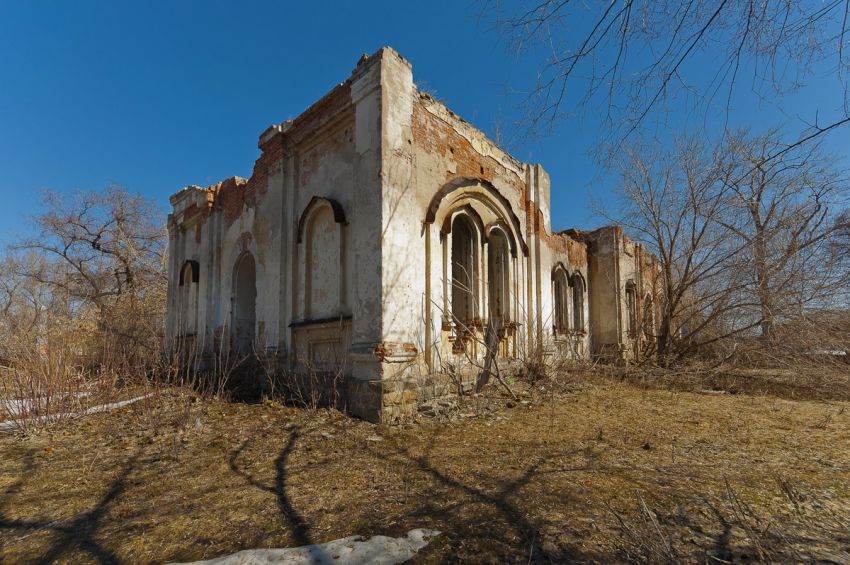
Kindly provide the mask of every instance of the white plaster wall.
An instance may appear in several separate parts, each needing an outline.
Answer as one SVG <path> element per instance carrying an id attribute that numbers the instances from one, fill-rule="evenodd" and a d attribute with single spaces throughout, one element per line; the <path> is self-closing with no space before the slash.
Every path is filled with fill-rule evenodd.
<path id="1" fill-rule="evenodd" d="M 263 292 L 261 301 L 258 287 L 258 307 L 263 309 L 263 346 L 269 351 L 280 349 L 282 340 L 281 332 L 282 304 L 281 298 L 285 267 L 284 262 L 286 258 L 281 252 L 285 243 L 284 234 L 287 230 L 280 220 L 280 211 L 285 207 L 284 162 L 281 160 L 271 165 L 269 172 L 265 192 L 257 203 L 259 211 L 252 226 L 252 233 L 258 247 L 258 254 L 262 254 L 263 266 L 268 279 L 263 284 Z"/>
<path id="2" fill-rule="evenodd" d="M 179 269 L 186 260 L 196 260 L 199 264 L 197 335 L 197 346 L 202 349 L 212 348 L 216 334 L 230 325 L 233 293 L 233 277 L 236 261 L 243 252 L 250 252 L 255 258 L 257 286 L 255 334 L 260 348 L 275 348 L 278 343 L 280 279 L 279 249 L 281 229 L 275 211 L 281 204 L 280 190 L 266 190 L 258 196 L 257 206 L 244 206 L 236 219 L 228 225 L 221 210 L 213 208 L 211 214 L 198 216 L 195 220 L 182 222 L 182 215 L 191 203 L 204 210 L 207 205 L 207 190 L 191 186 L 171 199 L 174 205 L 173 224 L 170 230 L 170 261 L 176 274 L 169 279 L 170 288 L 178 284 Z M 179 313 L 179 305 L 174 301 L 178 293 L 169 292 L 168 325 L 173 328 Z M 200 243 L 195 237 L 200 229 Z M 276 176 L 271 174 L 270 179 L 275 180 Z"/>
<path id="3" fill-rule="evenodd" d="M 209 268 L 204 256 L 206 246 L 203 238 L 199 244 L 195 238 L 196 223 L 182 225 L 181 219 L 189 206 L 206 206 L 206 192 L 198 187 L 190 187 L 177 194 L 172 200 L 174 211 L 169 218 L 169 272 L 166 325 L 166 339 L 172 340 L 180 330 L 181 303 L 181 289 L 179 285 L 180 272 L 186 262 L 191 260 L 199 262 L 200 275 L 197 292 L 196 318 L 194 332 L 198 343 L 203 344 L 206 330 L 207 301 L 205 297 L 209 287 L 209 278 L 204 276 Z"/>
<path id="4" fill-rule="evenodd" d="M 382 324 L 382 341 L 390 343 L 412 343 L 421 349 L 424 339 L 424 319 L 425 253 L 422 225 L 423 210 L 416 203 L 415 192 L 417 188 L 413 182 L 413 160 L 411 123 L 412 119 L 414 89 L 410 65 L 392 51 L 384 51 L 382 63 L 382 165 L 383 183 L 381 208 L 382 298 L 383 315 Z"/>
<path id="5" fill-rule="evenodd" d="M 352 374 L 355 378 L 372 379 L 380 376 L 380 364 L 373 351 L 381 341 L 382 312 L 381 289 L 382 285 L 381 218 L 380 210 L 382 201 L 381 120 L 382 113 L 381 68 L 380 60 L 365 63 L 355 71 L 351 81 L 351 98 L 354 105 L 354 149 L 356 158 L 353 174 L 356 194 L 351 205 L 350 220 L 351 225 L 347 240 L 351 269 L 350 299 L 352 315 L 351 333 L 352 349 Z"/>

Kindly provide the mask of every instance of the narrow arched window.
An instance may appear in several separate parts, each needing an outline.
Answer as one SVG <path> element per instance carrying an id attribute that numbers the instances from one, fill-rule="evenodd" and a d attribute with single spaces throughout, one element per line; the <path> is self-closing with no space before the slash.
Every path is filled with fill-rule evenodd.
<path id="1" fill-rule="evenodd" d="M 190 336 L 195 334 L 197 330 L 197 312 L 199 277 L 199 265 L 197 261 L 187 260 L 182 267 L 179 275 L 178 310 L 178 335 L 183 336 Z"/>
<path id="2" fill-rule="evenodd" d="M 629 335 L 632 336 L 636 335 L 637 330 L 636 291 L 634 282 L 630 281 L 626 283 L 625 291 L 626 293 L 627 321 L 627 327 Z"/>
<path id="3" fill-rule="evenodd" d="M 571 280 L 571 284 L 573 296 L 573 329 L 576 331 L 585 331 L 585 318 L 584 313 L 585 291 L 585 284 L 583 278 L 578 274 L 574 274 Z"/>
<path id="4" fill-rule="evenodd" d="M 451 234 L 451 240 L 452 316 L 456 323 L 469 327 L 473 324 L 476 316 L 477 291 L 478 283 L 477 258 L 477 249 L 475 243 L 475 231 L 468 218 L 460 214 L 452 221 Z"/>
<path id="5" fill-rule="evenodd" d="M 553 275 L 554 313 L 554 329 L 555 335 L 565 335 L 569 330 L 569 299 L 568 301 L 569 286 L 566 271 L 562 268 L 556 268 Z"/>
<path id="6" fill-rule="evenodd" d="M 256 280 L 256 265 L 253 256 L 246 252 L 238 259 L 234 270 L 233 281 L 232 325 L 233 331 L 233 342 L 237 352 L 244 355 L 253 353 L 255 335 L 256 315 L 256 299 L 257 295 Z"/>
<path id="7" fill-rule="evenodd" d="M 509 296 L 510 274 L 510 259 L 508 242 L 505 236 L 501 231 L 495 230 L 490 235 L 488 245 L 489 315 L 494 324 L 499 327 L 510 321 L 510 301 Z"/>

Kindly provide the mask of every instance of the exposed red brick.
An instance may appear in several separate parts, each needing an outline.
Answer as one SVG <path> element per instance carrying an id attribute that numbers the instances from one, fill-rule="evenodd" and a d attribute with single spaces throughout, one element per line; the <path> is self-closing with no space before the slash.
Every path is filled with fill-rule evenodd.
<path id="1" fill-rule="evenodd" d="M 382 362 L 388 358 L 401 353 L 409 354 L 418 352 L 417 347 L 412 343 L 407 342 L 403 343 L 393 342 L 381 342 L 374 347 L 373 352 Z"/>
<path id="2" fill-rule="evenodd" d="M 390 350 L 387 348 L 386 344 L 382 342 L 376 345 L 373 352 L 378 359 L 382 362 L 390 356 L 391 354 Z"/>
<path id="3" fill-rule="evenodd" d="M 214 207 L 223 211 L 225 221 L 228 226 L 237 220 L 241 214 L 244 205 L 253 206 L 256 204 L 255 195 L 255 191 L 247 189 L 248 181 L 237 177 L 232 177 L 206 189 L 214 194 Z"/>
<path id="4" fill-rule="evenodd" d="M 556 233 L 549 236 L 541 234 L 542 241 L 554 252 L 559 255 L 566 255 L 570 265 L 575 266 L 587 264 L 587 244 L 583 242 L 577 241 L 564 234 Z"/>
<path id="5" fill-rule="evenodd" d="M 526 192 L 525 182 L 514 172 L 507 169 L 497 160 L 492 157 L 482 155 L 474 149 L 469 140 L 457 132 L 454 127 L 424 108 L 422 99 L 417 99 L 413 107 L 412 131 L 414 142 L 422 149 L 452 159 L 457 165 L 454 173 L 446 172 L 445 182 L 458 177 L 477 177 L 492 183 L 498 177 L 508 182 L 520 195 L 520 201 L 524 201 Z"/>
<path id="6" fill-rule="evenodd" d="M 347 81 L 340 84 L 298 116 L 290 125 L 285 134 L 290 144 L 294 145 L 301 142 L 334 118 L 342 111 L 352 106 L 351 99 L 350 83 Z"/>

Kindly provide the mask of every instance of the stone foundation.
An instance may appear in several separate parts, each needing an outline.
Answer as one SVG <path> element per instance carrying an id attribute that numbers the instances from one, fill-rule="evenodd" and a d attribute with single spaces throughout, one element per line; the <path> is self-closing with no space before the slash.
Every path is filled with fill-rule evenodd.
<path id="1" fill-rule="evenodd" d="M 422 376 L 394 379 L 383 381 L 381 400 L 381 422 L 392 422 L 411 417 L 416 414 L 419 407 L 422 403 L 441 398 L 458 396 L 459 392 L 471 390 L 474 382 L 474 377 L 458 377 L 442 373 L 435 373 Z"/>
<path id="2" fill-rule="evenodd" d="M 403 377 L 381 380 L 362 380 L 349 375 L 334 373 L 289 373 L 275 378 L 275 390 L 291 401 L 312 405 L 333 406 L 353 416 L 377 423 L 391 423 L 413 417 L 421 404 L 442 398 L 457 397 L 459 387 L 462 392 L 470 392 L 474 386 L 475 376 L 471 374 L 459 377 L 442 373 Z"/>

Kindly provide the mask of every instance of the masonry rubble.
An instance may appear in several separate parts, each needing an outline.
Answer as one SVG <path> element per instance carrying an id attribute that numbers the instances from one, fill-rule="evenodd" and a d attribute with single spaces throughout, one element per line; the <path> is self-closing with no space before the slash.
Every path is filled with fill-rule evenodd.
<path id="1" fill-rule="evenodd" d="M 233 177 L 208 187 L 189 186 L 170 197 L 167 340 L 182 357 L 202 366 L 226 353 L 232 358 L 263 357 L 279 378 L 334 388 L 336 401 L 353 414 L 372 421 L 389 421 L 415 412 L 420 404 L 468 385 L 484 369 L 515 367 L 536 354 L 551 362 L 561 358 L 619 360 L 635 358 L 651 342 L 656 316 L 658 268 L 654 258 L 615 226 L 554 232 L 550 220 L 550 178 L 540 164 L 523 163 L 503 151 L 487 137 L 414 84 L 411 64 L 387 46 L 361 59 L 349 77 L 294 119 L 270 127 L 258 137 L 260 153 L 249 179 Z"/>

